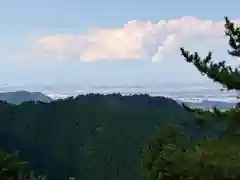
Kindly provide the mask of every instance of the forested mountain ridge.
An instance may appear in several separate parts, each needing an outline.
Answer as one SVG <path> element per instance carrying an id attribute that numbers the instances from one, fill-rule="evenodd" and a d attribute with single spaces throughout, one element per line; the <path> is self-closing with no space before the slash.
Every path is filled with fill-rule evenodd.
<path id="1" fill-rule="evenodd" d="M 91 94 L 87 95 L 80 95 L 75 98 L 71 97 L 63 100 L 55 100 L 48 103 L 31 101 L 16 105 L 0 102 L 0 145 L 4 150 L 9 151 L 20 150 L 19 158 L 28 161 L 30 169 L 34 169 L 41 174 L 47 174 L 50 179 L 64 179 L 71 175 L 79 179 L 87 180 L 92 179 L 104 180 L 108 179 L 123 180 L 131 180 L 135 178 L 141 150 L 144 147 L 155 130 L 156 126 L 175 119 L 180 123 L 184 124 L 188 128 L 193 128 L 189 115 L 178 103 L 171 99 L 160 97 L 151 97 L 147 95 L 142 95 L 122 96 L 119 94 L 103 95 L 97 94 Z"/>

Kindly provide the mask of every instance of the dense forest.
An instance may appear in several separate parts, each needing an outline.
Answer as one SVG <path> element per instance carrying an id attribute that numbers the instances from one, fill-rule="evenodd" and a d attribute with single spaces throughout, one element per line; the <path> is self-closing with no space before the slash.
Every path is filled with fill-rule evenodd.
<path id="1" fill-rule="evenodd" d="M 141 95 L 123 96 L 119 94 L 104 95 L 98 94 L 89 94 L 50 102 L 30 101 L 19 104 L 12 104 L 2 101 L 0 103 L 0 145 L 1 149 L 0 158 L 0 179 L 40 179 L 60 180 L 64 179 L 97 180 L 200 180 L 235 180 L 240 179 L 240 155 L 239 126 L 240 110 L 236 108 L 223 112 L 215 108 L 211 111 L 191 108 L 185 105 L 181 105 L 171 99 L 160 97 L 151 97 L 147 95 Z M 225 64 L 225 62 L 215 63 L 211 60 L 212 53 L 202 60 L 197 52 L 192 54 L 181 48 L 182 55 L 188 63 L 194 64 L 199 71 L 215 81 L 223 84 L 225 88 L 240 90 L 240 74 L 237 68 L 233 69 Z M 234 49 L 228 53 L 234 56 L 240 56 L 240 29 L 226 18 L 226 34 L 229 38 L 229 45 Z"/>
<path id="2" fill-rule="evenodd" d="M 152 97 L 145 95 L 122 96 L 119 94 L 106 95 L 94 94 L 89 94 L 63 100 L 57 100 L 49 103 L 37 102 L 25 102 L 20 105 L 16 105 L 0 102 L 0 124 L 0 144 L 3 149 L 8 152 L 19 150 L 19 158 L 28 162 L 28 167 L 35 170 L 39 174 L 47 174 L 50 179 L 65 179 L 69 176 L 73 176 L 79 179 L 95 179 L 104 180 L 108 179 L 131 180 L 136 176 L 141 150 L 146 144 L 153 133 L 156 126 L 168 121 L 172 121 L 176 119 L 183 124 L 190 126 L 190 117 L 186 111 L 177 103 L 173 100 L 160 97 Z"/>

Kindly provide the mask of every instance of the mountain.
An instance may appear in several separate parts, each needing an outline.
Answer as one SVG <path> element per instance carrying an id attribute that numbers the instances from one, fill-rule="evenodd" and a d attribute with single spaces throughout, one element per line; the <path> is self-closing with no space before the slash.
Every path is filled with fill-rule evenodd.
<path id="1" fill-rule="evenodd" d="M 162 97 L 157 98 L 146 95 L 121 96 L 120 94 L 100 95 L 102 94 L 89 94 L 60 100 L 54 100 L 49 103 L 43 103 L 25 102 L 18 105 L 9 104 L 5 102 L 0 102 L 0 147 L 4 150 L 12 152 L 16 150 L 20 151 L 19 158 L 28 162 L 29 168 L 47 175 L 51 180 L 67 179 L 68 175 L 81 179 L 93 179 L 104 180 L 109 179 L 128 180 L 132 180 L 136 179 L 136 173 L 142 148 L 146 146 L 149 140 L 154 135 L 157 126 L 172 120 L 175 120 L 186 128 L 190 134 L 196 133 L 193 122 L 187 112 L 174 100 Z"/>
<path id="2" fill-rule="evenodd" d="M 4 102 L 0 102 L 0 147 L 4 150 L 12 152 L 16 150 L 20 151 L 19 157 L 24 161 L 28 161 L 29 169 L 46 174 L 51 180 L 67 179 L 67 176 L 72 176 L 78 179 L 93 179 L 104 180 L 108 179 L 127 180 L 135 180 L 141 154 L 141 149 L 146 146 L 155 133 L 156 127 L 166 124 L 170 121 L 174 121 L 183 127 L 190 136 L 200 138 L 207 136 L 215 136 L 222 132 L 222 127 L 211 128 L 208 124 L 203 133 L 197 126 L 191 115 L 178 103 L 172 99 L 161 97 L 152 97 L 148 95 L 139 95 L 123 96 L 120 94 L 111 94 L 107 95 L 95 94 L 89 94 L 87 95 L 80 95 L 75 98 L 71 97 L 64 99 L 54 100 L 48 103 L 40 102 L 35 103 L 31 101 L 15 105 Z M 13 97 L 18 97 L 17 95 L 27 94 L 24 98 L 20 96 L 15 103 L 24 99 L 30 100 L 26 96 L 32 93 L 15 92 Z"/>
<path id="3" fill-rule="evenodd" d="M 35 101 L 50 102 L 52 99 L 49 97 L 40 92 L 34 92 L 20 91 L 16 91 L 14 92 L 6 92 L 0 93 L 0 99 L 1 101 L 5 101 L 12 104 L 21 104 L 22 102 L 31 101 Z"/>

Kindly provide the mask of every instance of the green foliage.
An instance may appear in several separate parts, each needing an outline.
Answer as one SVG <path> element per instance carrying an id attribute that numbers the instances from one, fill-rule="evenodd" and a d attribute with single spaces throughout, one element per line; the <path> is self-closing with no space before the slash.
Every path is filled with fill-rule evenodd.
<path id="1" fill-rule="evenodd" d="M 0 101 L 0 146 L 9 151 L 20 150 L 19 158 L 28 161 L 28 165 L 25 170 L 31 171 L 33 168 L 37 174 L 45 174 L 51 180 L 67 179 L 69 175 L 82 180 L 96 179 L 101 180 L 133 180 L 136 176 L 136 170 L 140 156 L 141 148 L 146 144 L 155 128 L 159 124 L 165 123 L 169 119 L 174 119 L 178 118 L 179 122 L 188 117 L 188 113 L 183 110 L 181 106 L 174 101 L 166 98 L 151 97 L 147 95 L 122 96 L 118 94 L 108 95 L 91 94 L 84 96 L 79 96 L 75 98 L 69 98 L 65 100 L 59 100 L 48 103 L 42 103 L 26 102 L 19 105 L 11 105 Z"/>
<path id="2" fill-rule="evenodd" d="M 168 180 L 172 179 L 195 180 L 221 180 L 225 179 L 232 180 L 236 180 L 240 178 L 240 155 L 239 151 L 240 147 L 239 138 L 225 137 L 200 141 L 197 145 L 194 145 L 187 136 L 183 136 L 182 131 L 179 127 L 171 128 L 165 126 L 165 131 L 159 130 L 158 138 L 155 138 L 150 142 L 148 147 L 144 150 L 143 157 L 141 164 L 144 170 L 143 171 L 142 179 L 147 180 Z"/>
<path id="3" fill-rule="evenodd" d="M 144 180 L 148 180 L 158 179 L 160 174 L 158 173 L 162 172 L 163 173 L 172 163 L 173 158 L 181 151 L 181 148 L 185 148 L 188 147 L 189 143 L 188 139 L 181 126 L 179 126 L 173 123 L 170 123 L 166 125 L 157 129 L 156 131 L 157 133 L 154 138 L 150 141 L 146 148 L 143 149 L 142 156 L 140 163 L 141 166 L 139 171 L 140 173 L 140 178 Z"/>
<path id="4" fill-rule="evenodd" d="M 0 179 L 4 179 L 9 178 L 18 172 L 21 167 L 27 163 L 25 162 L 20 162 L 16 159 L 17 153 L 8 154 L 8 153 L 1 151 L 0 152 Z"/>
<path id="5" fill-rule="evenodd" d="M 36 176 L 32 170 L 31 173 L 27 174 L 24 171 L 24 167 L 27 163 L 28 162 L 23 162 L 18 160 L 18 152 L 12 153 L 7 153 L 3 151 L 0 151 L 0 179 L 3 180 L 46 180 L 46 177 L 44 176 Z"/>

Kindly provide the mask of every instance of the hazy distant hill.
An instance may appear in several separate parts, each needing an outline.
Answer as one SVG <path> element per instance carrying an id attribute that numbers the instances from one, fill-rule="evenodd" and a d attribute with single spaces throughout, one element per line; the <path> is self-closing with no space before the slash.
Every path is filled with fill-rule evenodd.
<path id="1" fill-rule="evenodd" d="M 49 102 L 53 100 L 52 98 L 40 92 L 36 92 L 20 91 L 17 91 L 13 92 L 6 92 L 0 93 L 0 100 L 5 101 L 9 103 L 15 104 L 19 104 L 26 101 L 36 101 Z M 176 101 L 180 103 L 184 102 L 190 107 L 207 109 L 214 107 L 215 107 L 219 109 L 229 109 L 235 106 L 235 103 L 231 102 L 215 101 L 209 100 L 205 100 L 198 102 L 189 102 L 177 100 Z M 65 96 L 64 99 L 66 98 Z"/>
<path id="2" fill-rule="evenodd" d="M 22 102 L 29 101 L 35 101 L 50 102 L 52 100 L 51 98 L 47 96 L 42 93 L 38 92 L 33 92 L 21 91 L 18 91 L 14 92 L 6 92 L 0 93 L 0 99 L 1 101 L 5 101 L 9 103 L 16 104 L 21 104 Z"/>

